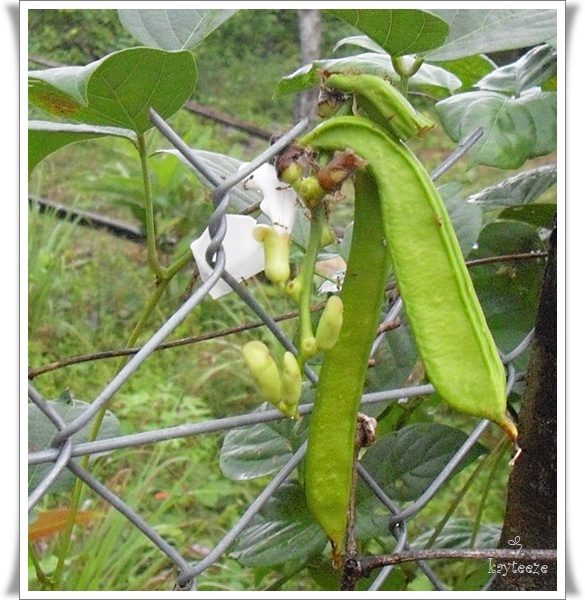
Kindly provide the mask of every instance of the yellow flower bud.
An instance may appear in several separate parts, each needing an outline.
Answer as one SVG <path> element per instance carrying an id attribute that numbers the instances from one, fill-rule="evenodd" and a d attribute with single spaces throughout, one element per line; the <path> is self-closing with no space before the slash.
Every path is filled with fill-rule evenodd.
<path id="1" fill-rule="evenodd" d="M 317 344 L 316 342 L 316 338 L 312 336 L 307 336 L 302 339 L 300 344 L 301 348 L 301 352 L 303 356 L 309 358 L 317 354 L 318 350 Z"/>
<path id="2" fill-rule="evenodd" d="M 302 374 L 298 363 L 294 355 L 290 352 L 286 352 L 283 361 L 283 369 L 281 381 L 282 385 L 281 401 L 279 407 L 282 412 L 293 418 L 299 418 L 298 410 L 298 406 L 301 394 L 302 382 Z"/>
<path id="3" fill-rule="evenodd" d="M 261 225 L 255 228 L 253 234 L 257 240 L 262 242 L 264 246 L 265 264 L 265 275 L 272 283 L 279 284 L 283 284 L 287 282 L 290 276 L 289 249 L 290 251 L 290 234 L 283 230 L 279 232 L 276 228 Z"/>
<path id="4" fill-rule="evenodd" d="M 282 182 L 287 183 L 292 185 L 296 185 L 302 177 L 302 172 L 303 170 L 301 166 L 298 162 L 290 162 L 279 174 L 279 178 Z"/>
<path id="5" fill-rule="evenodd" d="M 281 379 L 277 365 L 270 353 L 268 347 L 263 343 L 259 341 L 251 341 L 244 345 L 242 349 L 243 358 L 263 397 L 272 404 L 278 406 L 281 396 Z"/>
<path id="6" fill-rule="evenodd" d="M 326 305 L 320 318 L 316 333 L 316 341 L 317 349 L 326 351 L 331 349 L 337 342 L 341 330 L 343 319 L 343 304 L 341 300 L 338 296 L 331 296 L 328 300 Z"/>
<path id="7" fill-rule="evenodd" d="M 301 292 L 302 287 L 302 283 L 299 277 L 294 277 L 296 278 L 288 282 L 285 288 L 285 293 L 296 302 L 299 303 Z"/>
<path id="8" fill-rule="evenodd" d="M 296 188 L 299 195 L 308 208 L 315 208 L 327 193 L 321 186 L 316 176 L 311 176 L 303 179 L 301 181 Z"/>

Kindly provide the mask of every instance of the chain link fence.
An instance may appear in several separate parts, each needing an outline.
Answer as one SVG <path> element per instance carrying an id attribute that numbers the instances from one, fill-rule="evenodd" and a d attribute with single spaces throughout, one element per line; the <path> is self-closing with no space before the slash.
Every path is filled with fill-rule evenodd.
<path id="1" fill-rule="evenodd" d="M 197 578 L 220 560 L 275 493 L 291 476 L 304 457 L 306 442 L 296 451 L 234 525 L 203 559 L 194 563 L 177 551 L 157 530 L 157 523 L 149 523 L 133 508 L 73 459 L 80 457 L 186 437 L 222 432 L 285 419 L 279 410 L 267 410 L 196 423 L 188 423 L 168 428 L 82 443 L 74 443 L 73 436 L 92 421 L 108 404 L 112 397 L 138 370 L 145 361 L 175 329 L 201 302 L 219 280 L 223 279 L 274 335 L 284 348 L 296 354 L 297 350 L 276 321 L 252 295 L 248 290 L 225 271 L 226 259 L 222 244 L 226 231 L 226 212 L 230 203 L 230 190 L 260 166 L 274 158 L 308 127 L 307 120 L 302 121 L 236 174 L 222 179 L 193 153 L 183 141 L 156 113 L 151 113 L 154 124 L 191 165 L 214 186 L 213 196 L 214 212 L 208 223 L 211 240 L 206 257 L 212 269 L 210 276 L 127 363 L 119 373 L 110 381 L 84 412 L 72 421 L 66 422 L 29 382 L 29 398 L 46 416 L 55 427 L 55 434 L 50 448 L 29 453 L 28 460 L 29 467 L 52 464 L 50 470 L 28 497 L 28 510 L 32 510 L 47 493 L 60 474 L 68 470 L 127 519 L 162 552 L 177 569 L 176 590 L 197 590 Z M 441 591 L 447 588 L 426 560 L 418 558 L 408 534 L 408 525 L 432 499 L 456 470 L 489 426 L 488 420 L 479 423 L 424 493 L 406 508 L 388 496 L 381 485 L 358 463 L 357 468 L 359 476 L 391 514 L 389 527 L 397 542 L 391 555 L 364 558 L 345 565 L 346 572 L 358 576 L 380 569 L 370 588 L 379 591 L 395 566 L 403 560 L 413 560 L 435 589 Z M 364 407 L 401 401 L 414 397 L 431 395 L 434 390 L 430 384 L 364 394 L 362 401 Z M 507 387 L 509 392 L 524 375 L 516 372 L 513 362 L 530 349 L 531 333 L 511 352 L 502 359 L 507 368 Z M 431 175 L 435 179 L 445 172 L 482 134 L 479 130 Z M 397 319 L 402 305 L 398 298 L 387 312 L 384 322 L 389 323 Z M 388 328 L 380 327 L 381 332 L 373 345 L 372 356 L 377 352 Z M 301 417 L 310 414 L 313 405 L 305 404 L 300 407 Z M 307 366 L 306 373 L 310 382 L 315 384 L 318 376 Z M 520 556 L 520 550 L 512 548 L 501 556 Z M 437 557 L 450 557 L 449 550 L 436 550 Z M 470 550 L 468 556 L 474 559 L 474 551 Z"/>

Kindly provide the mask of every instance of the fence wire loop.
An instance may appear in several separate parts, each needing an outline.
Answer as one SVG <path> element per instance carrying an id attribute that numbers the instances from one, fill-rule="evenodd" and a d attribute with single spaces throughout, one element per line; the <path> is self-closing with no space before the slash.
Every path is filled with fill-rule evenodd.
<path id="1" fill-rule="evenodd" d="M 74 443 L 73 436 L 94 419 L 120 388 L 130 379 L 149 356 L 202 301 L 220 279 L 224 280 L 247 306 L 259 317 L 285 349 L 297 354 L 297 350 L 275 320 L 247 289 L 226 271 L 226 259 L 222 244 L 226 233 L 226 214 L 229 207 L 231 190 L 259 167 L 274 158 L 309 126 L 306 118 L 296 125 L 236 173 L 223 179 L 202 161 L 152 108 L 150 114 L 154 126 L 181 154 L 193 168 L 200 173 L 214 186 L 213 197 L 214 211 L 208 222 L 211 241 L 205 257 L 212 269 L 210 275 L 100 392 L 84 413 L 67 423 L 56 413 L 33 386 L 29 385 L 29 399 L 44 412 L 57 431 L 49 448 L 29 454 L 29 466 L 54 463 L 49 472 L 29 496 L 29 511 L 46 495 L 57 478 L 66 468 L 120 513 L 176 565 L 178 572 L 174 589 L 184 591 L 197 589 L 197 578 L 220 559 L 278 489 L 291 475 L 303 458 L 306 450 L 306 442 L 295 452 L 243 514 L 205 558 L 194 564 L 190 563 L 157 532 L 154 524 L 149 524 L 131 507 L 74 461 L 74 457 L 213 432 L 223 431 L 286 418 L 278 410 L 268 410 L 200 423 L 187 424 L 92 442 Z M 490 424 L 486 419 L 480 422 L 441 472 L 418 499 L 405 509 L 397 505 L 358 462 L 358 474 L 389 512 L 388 530 L 397 539 L 393 553 L 412 552 L 412 547 L 408 540 L 407 524 L 433 497 L 449 478 Z M 368 406 L 434 393 L 433 386 L 429 384 L 364 394 L 361 405 Z M 476 143 L 483 132 L 479 127 L 449 158 L 432 173 L 433 181 L 442 175 Z M 518 378 L 512 361 L 530 348 L 531 334 L 502 359 L 507 365 L 509 394 Z M 424 560 L 417 560 L 417 565 L 437 590 L 447 589 Z M 371 591 L 379 590 L 393 569 L 393 565 L 385 565 L 370 587 Z M 384 323 L 397 319 L 403 304 L 399 297 L 387 312 Z M 377 337 L 372 349 L 372 358 L 388 332 L 382 327 L 383 332 Z M 317 374 L 307 365 L 306 374 L 312 384 L 317 384 Z M 313 405 L 301 405 L 300 415 L 309 415 Z M 352 564 L 347 562 L 344 569 L 351 571 Z M 360 568 L 359 561 L 353 565 L 356 570 Z"/>

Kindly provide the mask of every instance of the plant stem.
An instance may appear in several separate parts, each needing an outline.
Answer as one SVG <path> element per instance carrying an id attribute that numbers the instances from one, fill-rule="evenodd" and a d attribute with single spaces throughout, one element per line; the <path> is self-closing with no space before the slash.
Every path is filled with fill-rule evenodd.
<path id="1" fill-rule="evenodd" d="M 302 370 L 307 359 L 309 358 L 303 350 L 303 340 L 313 337 L 313 332 L 311 322 L 311 304 L 313 288 L 313 277 L 319 251 L 321 244 L 323 228 L 326 217 L 323 202 L 320 202 L 318 205 L 311 213 L 309 240 L 306 252 L 301 269 L 299 274 L 301 286 L 301 290 L 299 302 L 300 334 L 300 344 L 299 363 Z"/>
<path id="2" fill-rule="evenodd" d="M 164 279 L 165 275 L 165 270 L 159 262 L 156 244 L 156 233 L 154 215 L 154 208 L 151 187 L 145 138 L 143 134 L 138 134 L 137 141 L 137 147 L 140 159 L 144 192 L 145 223 L 147 238 L 147 255 L 148 265 L 159 280 Z"/>
<path id="3" fill-rule="evenodd" d="M 392 57 L 392 64 L 394 69 L 400 78 L 400 91 L 406 98 L 408 90 L 409 79 L 419 70 L 423 63 L 423 61 L 420 57 L 416 57 L 410 68 L 407 68 L 403 58 L 401 57 Z"/>

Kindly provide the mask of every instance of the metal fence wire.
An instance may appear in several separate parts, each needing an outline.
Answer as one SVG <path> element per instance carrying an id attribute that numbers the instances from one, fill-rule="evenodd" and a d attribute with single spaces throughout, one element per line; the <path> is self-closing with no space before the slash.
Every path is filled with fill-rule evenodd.
<path id="1" fill-rule="evenodd" d="M 263 164 L 274 158 L 308 127 L 307 119 L 299 123 L 238 172 L 223 180 L 184 144 L 186 143 L 152 110 L 151 119 L 156 127 L 193 167 L 214 186 L 213 196 L 214 212 L 208 223 L 211 240 L 206 257 L 212 269 L 211 274 L 167 321 L 126 364 L 82 414 L 67 424 L 30 382 L 28 390 L 29 398 L 50 420 L 56 431 L 50 448 L 28 453 L 28 467 L 52 463 L 52 468 L 27 499 L 29 512 L 43 498 L 60 474 L 66 469 L 122 514 L 178 568 L 175 590 L 197 590 L 197 577 L 219 560 L 301 462 L 306 451 L 306 442 L 296 451 L 235 524 L 203 559 L 194 563 L 183 556 L 157 531 L 156 524 L 146 522 L 141 515 L 72 459 L 79 457 L 191 436 L 226 431 L 287 418 L 278 410 L 258 411 L 231 417 L 149 431 L 83 443 L 74 443 L 73 436 L 94 419 L 116 393 L 137 371 L 144 362 L 175 329 L 201 302 L 219 280 L 223 279 L 274 335 L 286 350 L 297 353 L 294 345 L 275 320 L 255 299 L 248 290 L 225 271 L 226 259 L 222 244 L 226 231 L 226 212 L 230 203 L 230 190 Z M 358 465 L 359 476 L 391 513 L 392 530 L 397 541 L 393 553 L 399 555 L 413 550 L 408 538 L 407 523 L 420 512 L 455 471 L 490 424 L 485 420 L 480 422 L 434 481 L 419 498 L 404 509 L 389 497 L 362 465 Z M 418 385 L 410 387 L 363 394 L 362 407 L 433 394 L 433 385 Z M 507 387 L 508 393 L 522 376 L 515 371 L 512 362 L 529 349 L 532 333 L 502 360 L 507 367 Z M 467 140 L 431 175 L 434 180 L 440 176 L 476 142 L 483 133 L 479 129 Z M 420 560 L 415 562 L 436 590 L 446 590 L 445 586 L 427 562 Z M 391 564 L 382 567 L 369 590 L 379 590 L 393 569 Z M 401 309 L 399 298 L 385 316 L 386 323 L 396 319 Z M 379 334 L 372 348 L 373 357 L 387 332 Z M 311 403 L 300 406 L 300 416 L 310 414 L 312 407 Z M 318 376 L 307 366 L 306 374 L 314 385 Z"/>

